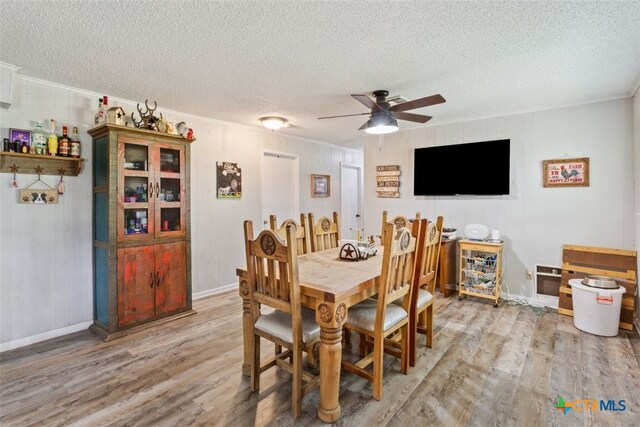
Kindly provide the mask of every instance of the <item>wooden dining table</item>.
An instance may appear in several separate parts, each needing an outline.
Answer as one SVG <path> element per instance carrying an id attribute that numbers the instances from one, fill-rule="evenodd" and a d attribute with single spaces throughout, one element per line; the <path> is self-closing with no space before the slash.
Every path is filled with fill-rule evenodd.
<path id="1" fill-rule="evenodd" d="M 347 318 L 349 307 L 376 294 L 381 270 L 383 248 L 379 247 L 377 255 L 361 261 L 348 261 L 339 259 L 339 248 L 298 256 L 298 267 L 302 306 L 315 310 L 315 318 L 321 330 L 319 355 L 320 369 L 320 397 L 318 415 L 321 420 L 328 423 L 337 421 L 340 417 L 339 391 L 342 350 L 342 328 Z M 253 325 L 249 300 L 249 292 L 246 269 L 239 269 L 235 270 L 239 278 L 239 292 L 243 300 L 244 361 L 242 369 L 244 375 L 250 375 L 252 350 L 251 346 L 253 338 Z"/>

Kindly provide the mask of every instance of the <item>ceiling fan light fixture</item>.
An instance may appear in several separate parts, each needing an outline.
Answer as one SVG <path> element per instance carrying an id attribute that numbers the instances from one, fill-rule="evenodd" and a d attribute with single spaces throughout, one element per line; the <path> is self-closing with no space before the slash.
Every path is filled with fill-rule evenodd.
<path id="1" fill-rule="evenodd" d="M 371 134 L 386 134 L 395 132 L 399 129 L 397 121 L 391 114 L 384 112 L 374 112 L 371 117 L 367 123 L 367 127 L 364 129 L 366 133 Z"/>
<path id="2" fill-rule="evenodd" d="M 276 116 L 266 116 L 268 117 L 263 117 L 259 119 L 263 126 L 270 130 L 277 130 L 283 127 L 288 121 L 284 118 Z"/>
<path id="3" fill-rule="evenodd" d="M 383 125 L 381 126 L 367 127 L 365 130 L 366 133 L 371 134 L 387 134 L 395 132 L 399 129 L 397 125 Z"/>

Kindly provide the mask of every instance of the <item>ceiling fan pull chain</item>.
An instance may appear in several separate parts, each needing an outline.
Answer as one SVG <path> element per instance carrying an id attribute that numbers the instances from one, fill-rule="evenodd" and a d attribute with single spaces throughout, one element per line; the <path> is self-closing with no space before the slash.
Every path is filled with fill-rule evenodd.
<path id="1" fill-rule="evenodd" d="M 379 150 L 381 153 L 382 149 L 382 144 L 383 136 L 381 133 L 379 136 Z"/>

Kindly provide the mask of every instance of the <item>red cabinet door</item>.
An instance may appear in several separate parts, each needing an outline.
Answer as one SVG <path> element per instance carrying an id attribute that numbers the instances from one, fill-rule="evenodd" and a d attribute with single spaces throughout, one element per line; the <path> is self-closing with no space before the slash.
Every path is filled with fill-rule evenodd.
<path id="1" fill-rule="evenodd" d="M 153 318 L 155 314 L 155 287 L 157 280 L 155 265 L 155 249 L 152 245 L 145 247 L 138 247 L 118 249 L 117 253 L 118 265 L 117 269 L 118 281 L 117 296 L 118 318 L 118 327 L 127 326 Z"/>
<path id="2" fill-rule="evenodd" d="M 186 308 L 186 244 L 183 240 L 179 242 L 156 245 L 155 261 L 159 280 L 156 284 L 155 295 L 156 315 L 160 316 Z"/>

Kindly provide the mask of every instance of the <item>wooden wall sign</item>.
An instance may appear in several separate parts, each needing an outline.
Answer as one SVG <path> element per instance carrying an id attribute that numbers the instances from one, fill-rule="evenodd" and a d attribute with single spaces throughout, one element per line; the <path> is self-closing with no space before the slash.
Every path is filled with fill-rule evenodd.
<path id="1" fill-rule="evenodd" d="M 543 187 L 562 187 L 589 186 L 589 158 L 573 158 L 569 159 L 543 160 Z"/>
<path id="2" fill-rule="evenodd" d="M 399 198 L 400 194 L 399 190 L 400 186 L 400 165 L 385 165 L 376 167 L 376 192 L 378 198 Z"/>
<path id="3" fill-rule="evenodd" d="M 21 189 L 19 193 L 19 204 L 54 204 L 58 203 L 58 191 L 51 189 Z"/>

